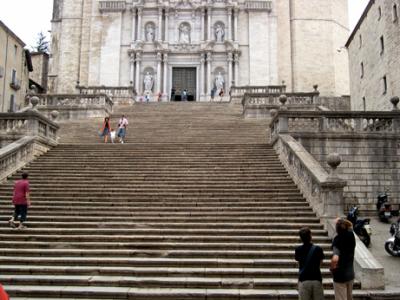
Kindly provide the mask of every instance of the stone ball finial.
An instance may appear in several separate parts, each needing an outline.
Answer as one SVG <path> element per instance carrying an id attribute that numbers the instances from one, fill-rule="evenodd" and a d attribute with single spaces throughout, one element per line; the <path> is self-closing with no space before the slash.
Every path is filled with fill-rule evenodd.
<path id="1" fill-rule="evenodd" d="M 59 112 L 56 110 L 53 110 L 50 114 L 51 117 L 54 122 L 58 117 L 59 115 Z"/>
<path id="2" fill-rule="evenodd" d="M 270 112 L 271 117 L 274 118 L 278 115 L 278 110 L 276 109 L 271 109 Z"/>
<path id="3" fill-rule="evenodd" d="M 35 96 L 32 96 L 30 99 L 30 101 L 32 105 L 32 109 L 36 109 L 36 107 L 39 103 L 40 101 L 39 97 Z"/>
<path id="4" fill-rule="evenodd" d="M 282 105 L 283 107 L 287 101 L 287 96 L 284 94 L 283 94 L 279 96 L 279 100 Z"/>
<path id="5" fill-rule="evenodd" d="M 314 84 L 313 86 L 314 90 L 314 92 L 319 92 L 318 89 L 318 84 Z"/>
<path id="6" fill-rule="evenodd" d="M 331 170 L 336 170 L 336 169 L 341 163 L 341 158 L 339 154 L 337 153 L 332 153 L 328 155 L 327 160 L 328 165 L 333 169 Z"/>
<path id="7" fill-rule="evenodd" d="M 399 97 L 395 96 L 394 98 L 393 96 L 390 100 L 390 102 L 391 102 L 393 106 L 393 110 L 398 110 L 398 107 L 397 106 L 400 100 Z"/>

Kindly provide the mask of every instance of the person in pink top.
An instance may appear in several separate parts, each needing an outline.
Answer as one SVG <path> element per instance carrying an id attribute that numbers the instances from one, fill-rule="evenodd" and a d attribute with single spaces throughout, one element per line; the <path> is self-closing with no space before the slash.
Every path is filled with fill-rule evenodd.
<path id="1" fill-rule="evenodd" d="M 24 172 L 21 180 L 17 180 L 14 185 L 14 189 L 12 201 L 14 206 L 14 213 L 13 217 L 9 221 L 9 223 L 12 228 L 16 228 L 15 220 L 19 219 L 19 229 L 23 229 L 27 227 L 24 224 L 26 220 L 27 216 L 28 207 L 30 206 L 30 187 L 28 179 L 28 173 Z"/>

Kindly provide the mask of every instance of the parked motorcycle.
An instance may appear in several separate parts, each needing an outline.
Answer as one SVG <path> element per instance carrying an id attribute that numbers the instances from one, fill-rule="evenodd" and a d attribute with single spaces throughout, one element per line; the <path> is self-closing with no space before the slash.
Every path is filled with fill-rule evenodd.
<path id="1" fill-rule="evenodd" d="M 400 257 L 400 217 L 397 223 L 393 223 L 390 228 L 390 234 L 392 235 L 385 243 L 385 249 L 390 255 Z"/>
<path id="2" fill-rule="evenodd" d="M 392 205 L 389 201 L 387 192 L 386 191 L 378 194 L 376 207 L 378 212 L 378 216 L 380 220 L 381 221 L 386 223 L 390 223 L 389 222 L 392 217 L 393 216 L 397 215 L 398 217 L 398 210 L 393 210 Z"/>
<path id="3" fill-rule="evenodd" d="M 370 219 L 368 218 L 362 219 L 358 218 L 358 212 L 359 214 L 358 208 L 359 207 L 355 206 L 350 209 L 348 213 L 347 218 L 353 225 L 353 229 L 354 231 L 360 239 L 365 245 L 367 248 L 370 244 L 372 231 L 370 224 Z"/>

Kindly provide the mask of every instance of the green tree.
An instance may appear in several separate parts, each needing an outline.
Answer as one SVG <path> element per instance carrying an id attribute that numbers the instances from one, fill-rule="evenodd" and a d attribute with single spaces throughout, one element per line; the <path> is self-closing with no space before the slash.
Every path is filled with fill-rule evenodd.
<path id="1" fill-rule="evenodd" d="M 42 32 L 39 32 L 37 36 L 36 45 L 32 47 L 33 51 L 37 52 L 48 53 L 49 53 L 49 43 L 45 34 L 41 31 Z"/>

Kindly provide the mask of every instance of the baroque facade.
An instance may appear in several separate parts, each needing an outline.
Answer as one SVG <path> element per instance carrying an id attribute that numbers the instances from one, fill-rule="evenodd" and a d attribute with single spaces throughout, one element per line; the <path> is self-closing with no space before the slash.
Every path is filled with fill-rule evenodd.
<path id="1" fill-rule="evenodd" d="M 367 6 L 357 25 L 351 35 L 346 45 L 348 49 L 350 65 L 350 74 L 352 110 L 391 110 L 393 106 L 390 102 L 390 99 L 395 96 L 400 96 L 400 0 L 371 0 Z"/>
<path id="2" fill-rule="evenodd" d="M 323 95 L 336 96 L 348 94 L 348 68 L 346 55 L 335 50 L 345 43 L 348 36 L 347 0 L 275 0 L 271 1 L 257 0 L 137 0 L 116 1 L 82 0 L 54 0 L 52 38 L 52 54 L 49 73 L 49 91 L 55 93 L 76 93 L 79 87 L 132 87 L 139 97 L 147 96 L 152 100 L 157 94 L 169 101 L 173 89 L 178 98 L 183 90 L 187 90 L 188 97 L 200 101 L 208 101 L 211 94 L 218 94 L 221 90 L 228 92 L 231 86 L 260 86 L 285 84 L 288 91 L 309 91 L 315 83 Z"/>

